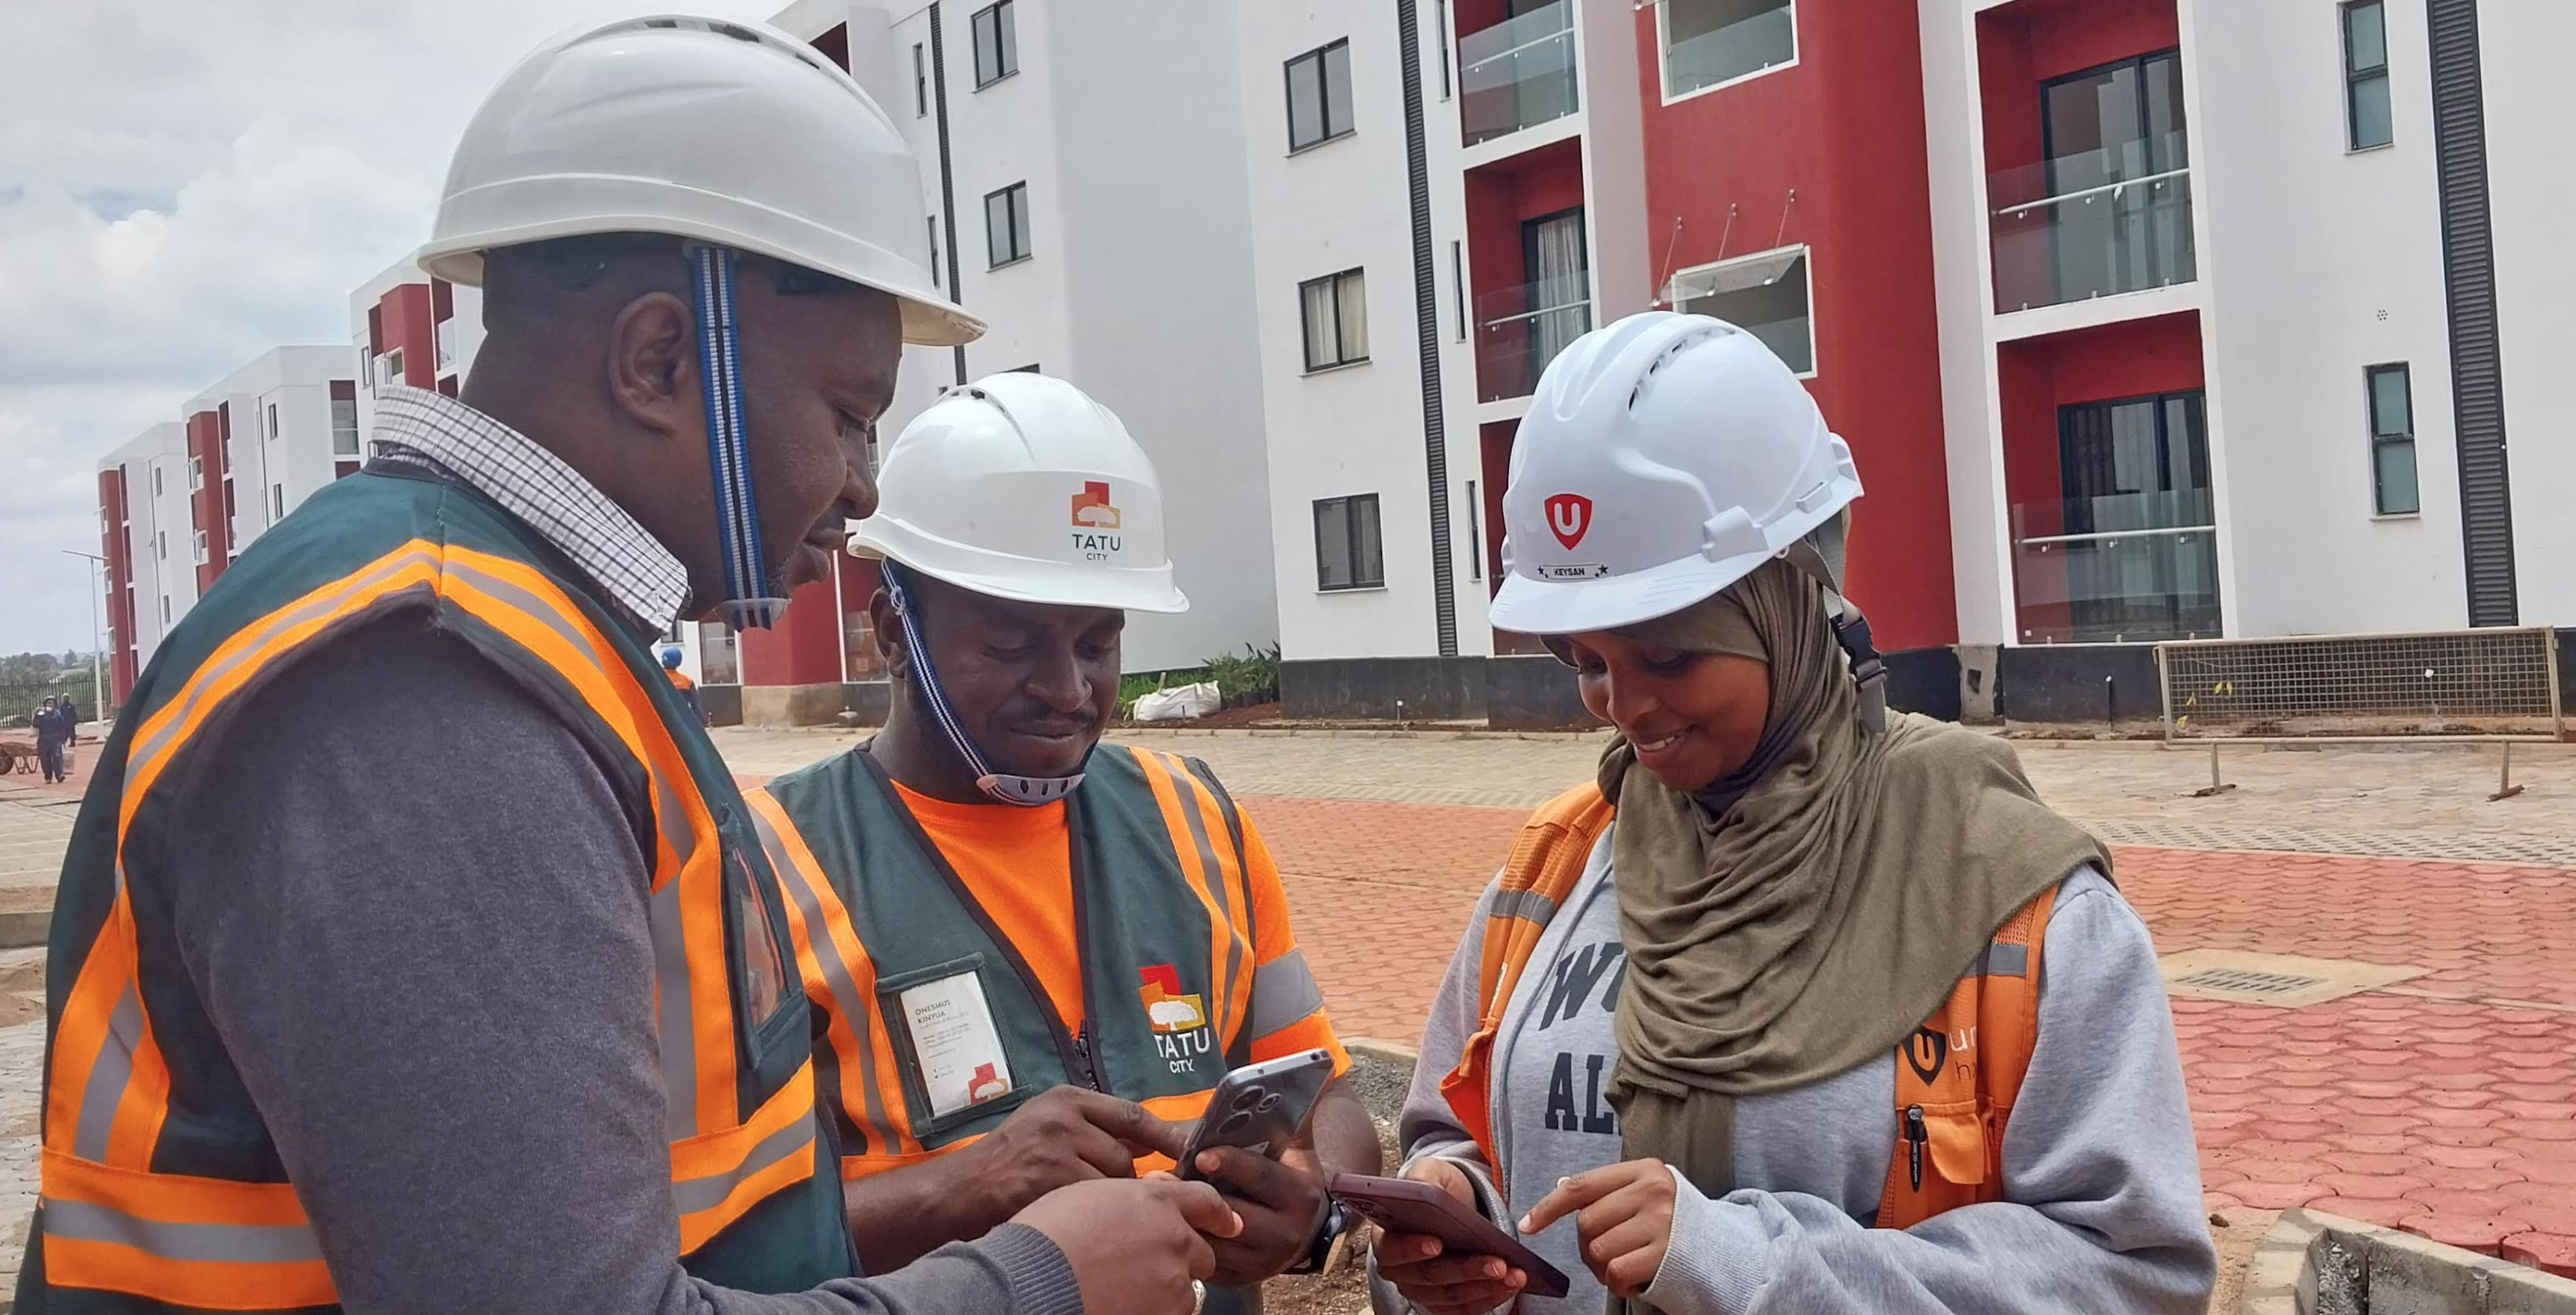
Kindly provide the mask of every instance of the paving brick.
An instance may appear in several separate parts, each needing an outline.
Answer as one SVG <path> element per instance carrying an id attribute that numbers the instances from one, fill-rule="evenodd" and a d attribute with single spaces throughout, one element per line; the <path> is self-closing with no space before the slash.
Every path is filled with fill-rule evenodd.
<path id="1" fill-rule="evenodd" d="M 2499 1255 L 2502 1242 L 2508 1237 L 2528 1230 L 2512 1218 L 2458 1217 L 2435 1215 L 2419 1215 L 2400 1220 L 2397 1228 L 2447 1245 L 2489 1256 Z"/>
<path id="2" fill-rule="evenodd" d="M 2557 1233 L 2532 1232 L 2509 1236 L 2500 1243 L 2499 1254 L 2502 1259 L 2536 1268 L 2560 1277 L 2576 1279 L 2576 1236 Z"/>

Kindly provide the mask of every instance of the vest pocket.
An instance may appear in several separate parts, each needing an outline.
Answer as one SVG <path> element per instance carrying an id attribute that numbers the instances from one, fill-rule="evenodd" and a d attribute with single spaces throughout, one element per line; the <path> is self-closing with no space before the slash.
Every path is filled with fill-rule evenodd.
<path id="1" fill-rule="evenodd" d="M 1037 1093 L 1012 1068 L 986 988 L 985 956 L 980 952 L 880 979 L 876 991 L 876 1009 L 886 1029 L 918 1137 L 930 1139 L 975 1121 L 995 1119 Z"/>
<path id="2" fill-rule="evenodd" d="M 1962 1101 L 1919 1105 L 1909 1109 L 1907 1135 L 1913 1135 L 1912 1109 L 1919 1109 L 1924 1154 L 1929 1171 L 1948 1183 L 1970 1186 L 1984 1183 L 1987 1172 L 1987 1133 L 1984 1115 L 1976 1099 Z"/>

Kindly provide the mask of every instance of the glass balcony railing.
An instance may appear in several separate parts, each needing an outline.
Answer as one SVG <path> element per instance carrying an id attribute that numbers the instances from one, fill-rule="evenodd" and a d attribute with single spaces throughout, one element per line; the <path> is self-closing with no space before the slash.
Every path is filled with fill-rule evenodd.
<path id="1" fill-rule="evenodd" d="M 1989 184 L 1996 309 L 2007 312 L 2189 282 L 2196 278 L 2189 168 L 2183 135 L 2173 134 L 1991 174 Z"/>
<path id="2" fill-rule="evenodd" d="M 435 333 L 437 371 L 443 374 L 456 367 L 457 324 L 453 318 L 437 322 Z"/>
<path id="3" fill-rule="evenodd" d="M 1593 327 L 1587 276 L 1579 273 L 1481 294 L 1476 298 L 1477 338 L 1476 342 L 1479 401 L 1490 402 L 1529 396 L 1546 365 L 1577 337 Z"/>
<path id="4" fill-rule="evenodd" d="M 2221 632 L 2213 506 L 2209 489 L 2014 504 L 2013 509 L 2016 602 L 2020 637 L 2026 643 L 2130 642 L 2213 637 Z"/>
<path id="5" fill-rule="evenodd" d="M 1796 34 L 1792 8 L 1784 3 L 1717 28 L 1672 41 L 1663 56 L 1667 95 L 1677 97 L 1692 91 L 1737 80 L 1789 61 L 1796 56 Z"/>
<path id="6" fill-rule="evenodd" d="M 1579 106 L 1574 44 L 1572 0 L 1558 1 L 1458 39 L 1463 142 L 1472 145 L 1573 114 Z"/>

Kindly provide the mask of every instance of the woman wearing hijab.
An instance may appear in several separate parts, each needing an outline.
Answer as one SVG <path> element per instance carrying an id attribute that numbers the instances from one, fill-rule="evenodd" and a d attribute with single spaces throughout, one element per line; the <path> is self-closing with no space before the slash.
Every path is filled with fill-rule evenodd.
<path id="1" fill-rule="evenodd" d="M 1436 1184 L 1503 1224 L 1576 1280 L 1563 1302 L 1523 1295 L 1519 1271 L 1403 1234 L 1377 1244 L 1378 1308 L 1448 1315 L 1651 1309 L 1673 1315 L 1864 1312 L 2202 1312 L 2215 1267 L 2171 1018 L 2147 930 L 2112 885 L 2108 851 L 2040 802 L 2005 744 L 1955 726 L 1885 710 L 1865 621 L 1837 592 L 1842 533 L 1860 487 L 1849 454 L 1789 370 L 1747 333 L 1705 317 L 1648 312 L 1585 335 L 1549 365 L 1518 435 L 1505 505 L 1507 579 L 1491 610 L 1497 628 L 1535 634 L 1576 671 L 1585 705 L 1618 729 L 1593 781 L 1539 811 L 1472 919 L 1434 1006 L 1401 1127 L 1408 1177 Z"/>

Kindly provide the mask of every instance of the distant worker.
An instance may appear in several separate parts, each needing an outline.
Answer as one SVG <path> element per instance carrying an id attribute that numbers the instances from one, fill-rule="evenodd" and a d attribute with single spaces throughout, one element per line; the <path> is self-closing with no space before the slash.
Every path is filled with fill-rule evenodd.
<path id="1" fill-rule="evenodd" d="M 1116 707 L 1126 615 L 1185 610 L 1166 552 L 1162 487 L 1149 459 L 1116 416 L 1065 381 L 1014 371 L 953 392 L 915 419 L 884 452 L 881 508 L 855 528 L 852 551 L 883 562 L 870 614 L 896 685 L 886 728 L 858 749 L 778 778 L 750 796 L 753 824 L 804 912 L 805 986 L 823 1010 L 850 1212 L 862 1255 L 872 1268 L 903 1264 L 947 1241 L 978 1236 L 1060 1185 L 1169 1165 L 1228 1069 L 1321 1047 L 1348 1065 L 1294 934 L 1279 872 L 1254 826 L 1203 763 L 1099 740 Z M 1326 1091 L 1305 1139 L 1275 1161 L 1242 1150 L 1212 1151 L 1198 1168 L 1231 1193 L 1245 1232 L 1218 1247 L 1212 1310 L 1241 1310 L 1264 1278 L 1321 1264 L 1344 1229 L 1323 1188 L 1333 1171 L 1376 1172 L 1379 1148 L 1366 1110 L 1339 1085 Z M 962 993 L 985 1027 L 925 1046 L 888 992 L 908 982 Z"/>
<path id="2" fill-rule="evenodd" d="M 69 733 L 55 697 L 47 696 L 34 715 L 31 723 L 36 737 L 39 766 L 44 782 L 50 784 L 64 779 L 63 756 Z"/>
<path id="3" fill-rule="evenodd" d="M 1078 1184 L 898 1273 L 859 1280 L 833 1137 L 818 1112 L 815 1052 L 788 905 L 727 768 L 656 662 L 648 638 L 684 617 L 767 626 L 877 503 L 865 452 L 906 344 L 962 345 L 982 326 L 933 292 L 921 255 L 918 165 L 890 119 L 815 49 L 759 24 L 664 16 L 575 28 L 514 67 L 466 126 L 421 263 L 433 277 L 483 288 L 487 339 L 460 396 L 380 389 L 369 467 L 324 489 L 250 547 L 186 615 L 131 693 L 66 857 L 52 938 L 41 1192 L 15 1302 L 19 1311 L 283 1310 L 918 1315 L 1180 1312 L 1238 1221 L 1212 1187 L 1171 1181 Z"/>
<path id="4" fill-rule="evenodd" d="M 62 723 L 64 739 L 61 754 L 61 779 L 67 780 L 75 769 L 75 758 L 80 718 L 74 698 L 67 695 L 61 697 L 58 706 L 58 714 Z"/>
<path id="5" fill-rule="evenodd" d="M 704 709 L 695 688 L 695 682 L 682 668 L 684 653 L 676 646 L 667 646 L 660 651 L 660 660 L 671 684 L 679 694 L 683 703 L 696 715 L 702 727 L 705 723 Z"/>

